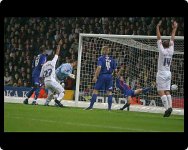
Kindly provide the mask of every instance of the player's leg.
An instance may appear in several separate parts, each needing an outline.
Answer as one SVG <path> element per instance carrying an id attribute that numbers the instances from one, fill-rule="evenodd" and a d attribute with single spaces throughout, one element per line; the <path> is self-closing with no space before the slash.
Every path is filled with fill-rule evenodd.
<path id="1" fill-rule="evenodd" d="M 94 89 L 92 94 L 92 98 L 91 98 L 89 107 L 88 107 L 84 110 L 92 110 L 93 106 L 96 101 L 98 94 L 98 90 L 103 89 L 104 84 L 103 83 L 103 77 L 100 76 L 95 84 Z"/>
<path id="2" fill-rule="evenodd" d="M 130 110 L 130 106 L 132 97 L 135 97 L 136 96 L 135 91 L 136 90 L 132 90 L 130 89 L 126 91 L 127 99 L 127 103 L 121 108 L 120 109 L 120 110 L 124 110 L 126 107 L 128 111 Z M 138 89 L 137 92 L 142 92 L 142 89 Z"/>
<path id="3" fill-rule="evenodd" d="M 32 87 L 32 89 L 26 94 L 26 98 L 23 102 L 24 104 L 28 104 L 28 100 L 36 89 L 36 87 Z"/>
<path id="4" fill-rule="evenodd" d="M 49 88 L 48 91 L 48 96 L 44 105 L 47 106 L 49 106 L 50 101 L 53 99 L 53 93 Z"/>
<path id="5" fill-rule="evenodd" d="M 150 91 L 151 89 L 151 87 L 148 87 L 144 88 L 138 89 L 134 91 L 134 95 L 138 95 L 139 94 L 144 93 L 144 94 Z"/>
<path id="6" fill-rule="evenodd" d="M 166 96 L 167 96 L 169 107 L 170 108 L 172 108 L 172 98 L 170 92 L 171 91 L 165 91 Z"/>
<path id="7" fill-rule="evenodd" d="M 143 92 L 143 89 L 138 89 L 133 92 L 135 93 L 133 94 L 138 95 Z"/>
<path id="8" fill-rule="evenodd" d="M 98 90 L 94 89 L 93 91 L 92 98 L 91 98 L 89 107 L 88 107 L 84 110 L 91 110 L 92 109 L 94 104 L 96 101 L 98 94 Z"/>
<path id="9" fill-rule="evenodd" d="M 106 77 L 105 87 L 105 91 L 107 88 L 108 100 L 108 110 L 111 110 L 112 102 L 112 97 L 113 99 L 112 95 L 113 85 L 113 81 L 111 75 L 108 77 Z"/>
<path id="10" fill-rule="evenodd" d="M 111 110 L 112 102 L 112 97 L 113 99 L 112 95 L 112 91 L 109 91 L 107 92 L 108 96 L 108 110 Z"/>
<path id="11" fill-rule="evenodd" d="M 164 91 L 165 90 L 159 90 L 158 93 L 161 98 L 163 104 L 166 110 L 169 108 L 167 97 Z"/>
<path id="12" fill-rule="evenodd" d="M 161 98 L 163 105 L 165 109 L 165 112 L 163 116 L 165 117 L 169 117 L 168 116 L 171 110 L 169 108 L 169 104 L 168 99 L 165 93 L 165 90 L 167 90 L 167 81 L 169 82 L 170 77 L 164 73 L 157 73 L 156 82 L 157 84 L 157 88 L 158 94 Z"/>
<path id="13" fill-rule="evenodd" d="M 37 105 L 37 101 L 41 88 L 40 89 L 39 77 L 35 77 L 37 78 L 34 78 L 34 83 L 36 88 L 35 93 L 34 99 L 32 103 L 33 105 Z"/>
<path id="14" fill-rule="evenodd" d="M 32 105 L 37 105 L 37 100 L 40 92 L 40 88 L 37 84 L 36 87 L 33 103 L 32 101 Z"/>
<path id="15" fill-rule="evenodd" d="M 118 110 L 124 110 L 126 107 L 129 112 L 130 108 L 130 103 L 132 98 L 131 95 L 135 96 L 134 95 L 134 91 L 133 90 L 129 90 L 128 92 L 127 90 L 127 101 L 126 105 L 125 103 L 123 107 Z"/>
<path id="16" fill-rule="evenodd" d="M 165 91 L 161 90 L 159 91 L 158 92 L 158 93 L 161 98 L 163 105 L 165 109 L 164 117 L 168 117 L 168 116 L 170 112 L 169 105 L 167 97 L 165 93 Z"/>
<path id="17" fill-rule="evenodd" d="M 171 91 L 165 91 L 165 95 L 166 94 L 169 106 L 168 111 L 169 109 L 169 114 L 168 112 L 167 116 L 168 118 L 171 114 L 173 110 L 172 107 L 172 98 L 170 92 Z"/>
<path id="18" fill-rule="evenodd" d="M 55 103 L 60 107 L 64 107 L 62 103 L 61 105 L 61 100 L 63 99 L 64 95 L 64 89 L 57 81 L 52 83 L 54 88 L 55 88 L 55 92 L 59 95 L 58 96 L 55 100 Z"/>
<path id="19" fill-rule="evenodd" d="M 166 85 L 166 89 L 165 94 L 166 94 L 169 106 L 168 111 L 169 109 L 169 113 L 167 115 L 168 118 L 171 114 L 173 110 L 172 107 L 172 98 L 170 93 L 171 79 L 171 72 L 169 72 L 167 78 Z"/>
<path id="20" fill-rule="evenodd" d="M 32 82 L 33 86 L 31 90 L 26 94 L 26 98 L 23 102 L 24 104 L 28 104 L 28 100 L 37 88 L 37 85 L 35 83 L 35 78 L 32 78 Z"/>

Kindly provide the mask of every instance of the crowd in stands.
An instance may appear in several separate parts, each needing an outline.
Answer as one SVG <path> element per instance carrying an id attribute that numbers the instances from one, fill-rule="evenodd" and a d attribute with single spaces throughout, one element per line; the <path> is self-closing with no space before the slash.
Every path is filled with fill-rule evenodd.
<path id="1" fill-rule="evenodd" d="M 47 17 L 6 17 L 4 20 L 4 85 L 15 86 L 22 86 L 31 87 L 32 62 L 36 56 L 40 53 L 39 49 L 42 45 L 46 47 L 46 50 L 49 55 L 53 55 L 56 49 L 56 44 L 59 39 L 63 39 L 63 43 L 57 65 L 58 66 L 62 63 L 66 63 L 73 59 L 73 61 L 77 59 L 79 37 L 79 33 L 111 34 L 130 35 L 156 35 L 156 25 L 160 19 L 163 21 L 160 30 L 162 35 L 170 35 L 171 29 L 171 21 L 175 19 L 179 24 L 176 36 L 184 36 L 184 18 L 179 17 L 175 18 L 171 17 L 91 17 Z M 75 89 L 75 81 L 71 79 L 67 79 L 65 89 Z M 73 72 L 76 73 L 76 70 Z"/>

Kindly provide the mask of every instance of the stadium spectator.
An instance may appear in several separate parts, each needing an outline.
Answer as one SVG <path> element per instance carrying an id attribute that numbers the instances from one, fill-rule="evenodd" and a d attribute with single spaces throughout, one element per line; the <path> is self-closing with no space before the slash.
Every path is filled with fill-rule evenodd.
<path id="1" fill-rule="evenodd" d="M 163 22 L 161 30 L 163 35 L 170 35 L 171 29 L 171 20 L 173 19 L 177 20 L 179 24 L 179 28 L 177 30 L 177 36 L 184 36 L 184 18 L 180 17 L 175 18 L 171 17 L 106 17 L 101 18 L 97 17 L 92 18 L 86 17 L 74 17 L 70 18 L 50 17 L 29 17 L 25 18 L 21 17 L 7 17 L 4 21 L 4 27 L 5 31 L 4 40 L 5 38 L 4 45 L 5 58 L 4 65 L 4 72 L 9 72 L 9 76 L 13 79 L 9 82 L 14 82 L 15 73 L 23 67 L 25 68 L 26 78 L 27 81 L 24 80 L 23 85 L 31 86 L 30 82 L 31 66 L 31 62 L 36 56 L 39 52 L 39 47 L 45 44 L 50 54 L 51 53 L 54 54 L 56 43 L 59 38 L 63 38 L 65 46 L 61 51 L 61 58 L 59 64 L 67 62 L 68 58 L 72 58 L 77 59 L 78 45 L 79 38 L 78 33 L 95 33 L 99 34 L 102 33 L 109 34 L 148 35 L 155 35 L 155 30 L 156 22 L 162 18 Z M 17 73 L 19 77 L 23 80 L 22 73 Z M 153 76 L 149 74 L 148 79 L 150 80 Z M 17 86 L 17 82 L 13 84 Z"/>
<path id="2" fill-rule="evenodd" d="M 12 85 L 12 77 L 7 71 L 4 76 L 4 85 Z"/>

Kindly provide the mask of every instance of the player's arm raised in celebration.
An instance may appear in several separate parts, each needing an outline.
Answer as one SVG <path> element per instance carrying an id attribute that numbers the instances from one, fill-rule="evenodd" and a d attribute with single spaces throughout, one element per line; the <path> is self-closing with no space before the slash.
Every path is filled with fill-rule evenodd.
<path id="1" fill-rule="evenodd" d="M 162 21 L 160 20 L 156 27 L 157 40 L 161 40 L 161 36 L 159 27 L 161 26 Z"/>
<path id="2" fill-rule="evenodd" d="M 171 41 L 174 41 L 175 36 L 178 25 L 176 21 L 174 21 L 172 25 L 172 30 L 173 28 L 171 36 Z"/>
<path id="3" fill-rule="evenodd" d="M 62 40 L 60 40 L 57 46 L 56 52 L 54 57 L 52 61 L 54 65 L 55 65 L 58 58 L 58 57 L 62 43 Z"/>
<path id="4" fill-rule="evenodd" d="M 62 39 L 61 39 L 58 44 L 57 47 L 55 55 L 59 55 L 60 50 L 62 43 Z"/>
<path id="5" fill-rule="evenodd" d="M 95 82 L 96 82 L 98 77 L 101 70 L 101 66 L 97 66 L 95 73 L 95 74 L 92 81 Z"/>

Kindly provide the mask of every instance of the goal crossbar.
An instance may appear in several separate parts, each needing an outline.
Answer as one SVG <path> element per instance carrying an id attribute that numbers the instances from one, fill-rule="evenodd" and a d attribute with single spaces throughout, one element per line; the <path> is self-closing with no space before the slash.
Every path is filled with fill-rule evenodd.
<path id="1" fill-rule="evenodd" d="M 103 38 L 107 37 L 105 38 L 111 38 L 109 37 L 114 38 L 126 38 L 139 39 L 137 38 L 142 39 L 157 39 L 157 36 L 153 36 L 139 35 L 120 35 L 106 34 L 88 34 L 80 33 L 81 38 L 82 37 L 86 36 L 89 37 L 96 37 L 101 38 L 99 37 Z M 184 36 L 175 36 L 175 39 L 179 39 L 184 40 Z M 161 36 L 162 39 L 170 39 L 171 36 Z"/>

